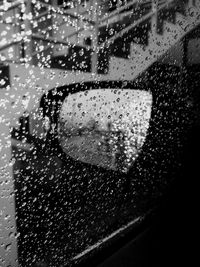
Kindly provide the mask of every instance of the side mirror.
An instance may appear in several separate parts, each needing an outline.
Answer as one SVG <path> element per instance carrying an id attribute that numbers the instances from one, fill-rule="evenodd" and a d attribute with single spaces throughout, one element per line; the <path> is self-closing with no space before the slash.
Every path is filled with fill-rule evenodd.
<path id="1" fill-rule="evenodd" d="M 58 122 L 58 139 L 64 153 L 68 156 L 80 161 L 115 171 L 127 172 L 137 157 L 145 141 L 151 115 L 152 100 L 152 96 L 150 92 L 135 89 L 105 88 L 96 89 L 83 91 L 68 95 L 65 99 L 61 107 Z"/>

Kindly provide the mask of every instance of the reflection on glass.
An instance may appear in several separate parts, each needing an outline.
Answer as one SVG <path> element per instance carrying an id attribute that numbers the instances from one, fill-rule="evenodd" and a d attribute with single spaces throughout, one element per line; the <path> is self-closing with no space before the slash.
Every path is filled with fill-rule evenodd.
<path id="1" fill-rule="evenodd" d="M 80 161 L 105 168 L 123 172 L 127 172 L 131 165 L 136 159 L 145 140 L 149 124 L 149 120 L 151 115 L 152 95 L 147 91 L 124 89 L 97 89 L 69 95 L 65 100 L 61 109 L 59 125 L 59 140 L 64 152 L 73 158 Z"/>

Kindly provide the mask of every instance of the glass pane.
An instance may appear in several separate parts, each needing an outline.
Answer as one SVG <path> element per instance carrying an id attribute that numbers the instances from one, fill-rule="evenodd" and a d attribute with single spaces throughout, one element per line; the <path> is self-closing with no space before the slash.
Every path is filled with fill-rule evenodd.
<path id="1" fill-rule="evenodd" d="M 93 266 L 93 261 L 106 255 L 108 248 L 114 248 L 118 239 L 135 231 L 138 237 L 142 227 L 169 193 L 174 190 L 174 183 L 181 185 L 185 174 L 189 185 L 192 169 L 192 156 L 191 147 L 197 150 L 200 112 L 200 1 L 190 0 L 61 0 L 0 0 L 0 251 L 0 267 L 57 267 L 83 264 L 87 261 L 86 266 Z M 185 196 L 189 199 L 186 189 Z M 196 138 L 190 136 L 191 132 Z"/>

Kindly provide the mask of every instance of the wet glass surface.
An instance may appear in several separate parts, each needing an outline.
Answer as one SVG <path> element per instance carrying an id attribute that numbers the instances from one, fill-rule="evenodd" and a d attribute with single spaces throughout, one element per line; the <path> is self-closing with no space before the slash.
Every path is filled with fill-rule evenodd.
<path id="1" fill-rule="evenodd" d="M 0 267 L 42 267 L 56 267 L 76 265 L 86 258 L 96 254 L 107 244 L 112 247 L 113 237 L 123 235 L 124 230 L 141 224 L 149 213 L 155 210 L 184 170 L 183 163 L 187 157 L 185 149 L 192 127 L 199 124 L 199 72 L 200 22 L 198 1 L 120 1 L 116 0 L 86 1 L 53 1 L 49 0 L 15 1 L 2 0 L 0 4 L 0 173 Z"/>

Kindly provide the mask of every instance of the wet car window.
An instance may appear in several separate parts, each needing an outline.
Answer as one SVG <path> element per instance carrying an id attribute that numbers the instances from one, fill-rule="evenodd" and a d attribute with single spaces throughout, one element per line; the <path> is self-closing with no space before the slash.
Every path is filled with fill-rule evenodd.
<path id="1" fill-rule="evenodd" d="M 200 2 L 193 0 L 76 0 L 0 0 L 0 194 L 0 266 L 5 267 L 76 266 L 96 256 L 109 246 L 113 246 L 115 239 L 144 222 L 148 214 L 156 208 L 182 170 L 184 149 L 190 130 L 199 120 Z"/>

